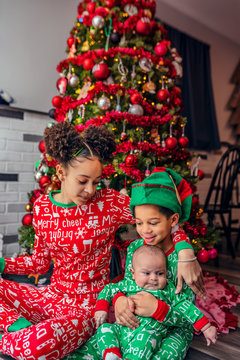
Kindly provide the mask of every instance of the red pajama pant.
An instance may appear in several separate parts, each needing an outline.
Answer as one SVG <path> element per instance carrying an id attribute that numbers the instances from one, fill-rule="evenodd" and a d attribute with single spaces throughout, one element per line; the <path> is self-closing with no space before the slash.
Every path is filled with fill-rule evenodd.
<path id="1" fill-rule="evenodd" d="M 77 295 L 69 296 L 49 286 L 45 288 L 36 288 L 26 285 L 0 279 L 0 327 L 4 332 L 0 344 L 0 352 L 11 356 L 16 359 L 22 359 L 57 360 L 70 353 L 82 344 L 92 335 L 94 327 L 93 320 L 93 316 L 96 299 L 98 294 L 94 294 L 90 297 L 84 296 L 84 300 Z M 15 332 L 8 332 L 9 326 L 13 324 L 19 317 L 24 317 L 33 324 L 29 327 Z"/>

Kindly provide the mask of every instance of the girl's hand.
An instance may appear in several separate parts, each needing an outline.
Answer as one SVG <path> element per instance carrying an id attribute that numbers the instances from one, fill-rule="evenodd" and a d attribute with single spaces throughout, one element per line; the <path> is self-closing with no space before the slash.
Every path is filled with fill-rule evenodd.
<path id="1" fill-rule="evenodd" d="M 206 293 L 204 287 L 204 280 L 201 267 L 196 259 L 195 261 L 183 262 L 178 262 L 177 275 L 178 281 L 175 293 L 178 294 L 182 290 L 183 280 L 185 281 L 187 285 L 191 288 L 196 295 L 202 298 L 206 296 Z M 193 250 L 189 249 L 184 249 L 179 252 L 178 256 L 179 260 L 182 260 L 191 259 L 195 257 Z"/>
<path id="2" fill-rule="evenodd" d="M 135 329 L 139 326 L 139 321 L 133 313 L 134 311 L 134 303 L 131 299 L 124 296 L 121 296 L 116 300 L 114 308 L 116 321 L 120 325 L 128 327 L 134 330 Z"/>
<path id="3" fill-rule="evenodd" d="M 106 311 L 102 311 L 98 310 L 100 311 L 96 311 L 94 316 L 96 324 L 96 328 L 97 328 L 105 322 L 106 322 L 106 321 L 108 314 Z"/>
<path id="4" fill-rule="evenodd" d="M 205 338 L 206 338 L 207 344 L 208 347 L 211 343 L 215 344 L 217 340 L 217 330 L 215 326 L 211 326 L 209 323 L 209 326 L 205 329 L 204 330 L 205 326 L 202 330 L 203 333 Z"/>
<path id="5" fill-rule="evenodd" d="M 152 294 L 145 291 L 142 291 L 135 295 L 132 295 L 128 298 L 130 299 L 134 302 L 135 308 L 134 313 L 139 316 L 147 317 L 151 317 L 152 315 L 156 310 L 158 306 L 158 301 Z"/>

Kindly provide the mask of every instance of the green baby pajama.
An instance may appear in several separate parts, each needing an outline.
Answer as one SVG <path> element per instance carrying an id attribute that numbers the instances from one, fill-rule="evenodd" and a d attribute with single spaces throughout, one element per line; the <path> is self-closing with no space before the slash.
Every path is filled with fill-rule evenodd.
<path id="1" fill-rule="evenodd" d="M 133 360 L 141 358 L 150 359 L 152 356 L 161 345 L 161 340 L 166 337 L 168 327 L 174 325 L 176 321 L 168 304 L 171 304 L 173 308 L 178 310 L 186 320 L 198 329 L 205 325 L 208 321 L 194 304 L 188 301 L 184 295 L 175 295 L 175 286 L 169 281 L 164 290 L 146 290 L 155 296 L 158 300 L 158 307 L 152 317 L 141 317 L 137 316 L 140 321 L 140 326 L 135 330 L 116 324 L 104 324 L 98 329 L 97 334 L 98 345 L 103 359 L 109 360 L 114 358 L 111 354 L 118 355 L 118 358 L 129 359 Z M 133 281 L 127 279 L 116 284 L 109 284 L 100 292 L 96 306 L 96 311 L 101 310 L 108 312 L 108 308 L 112 301 L 114 303 L 118 297 L 124 295 L 128 296 L 133 295 L 143 290 Z M 122 352 L 122 358 L 120 354 Z"/>

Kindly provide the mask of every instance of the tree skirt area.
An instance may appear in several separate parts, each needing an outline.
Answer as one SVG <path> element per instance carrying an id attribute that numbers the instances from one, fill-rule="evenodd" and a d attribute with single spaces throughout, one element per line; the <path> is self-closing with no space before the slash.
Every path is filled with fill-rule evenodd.
<path id="1" fill-rule="evenodd" d="M 234 330 L 238 327 L 238 317 L 232 313 L 231 308 L 237 306 L 240 302 L 240 295 L 234 286 L 229 286 L 226 280 L 217 274 L 211 276 L 206 272 L 204 277 L 205 283 L 205 287 L 207 294 L 207 299 L 201 299 L 197 296 L 196 305 L 208 318 L 211 323 L 216 326 L 219 332 L 224 333 L 229 333 L 230 328 Z"/>

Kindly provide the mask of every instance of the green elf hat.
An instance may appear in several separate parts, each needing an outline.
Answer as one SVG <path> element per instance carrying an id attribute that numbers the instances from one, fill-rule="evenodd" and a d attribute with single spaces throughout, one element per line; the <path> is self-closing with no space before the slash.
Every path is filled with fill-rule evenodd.
<path id="1" fill-rule="evenodd" d="M 179 214 L 179 222 L 187 221 L 190 215 L 192 203 L 192 191 L 187 181 L 174 171 L 168 168 L 162 167 L 156 167 L 149 177 L 145 178 L 143 182 L 133 184 L 132 189 L 130 205 L 130 209 L 134 217 L 134 207 L 138 205 L 151 204 L 161 206 L 169 209 Z"/>

